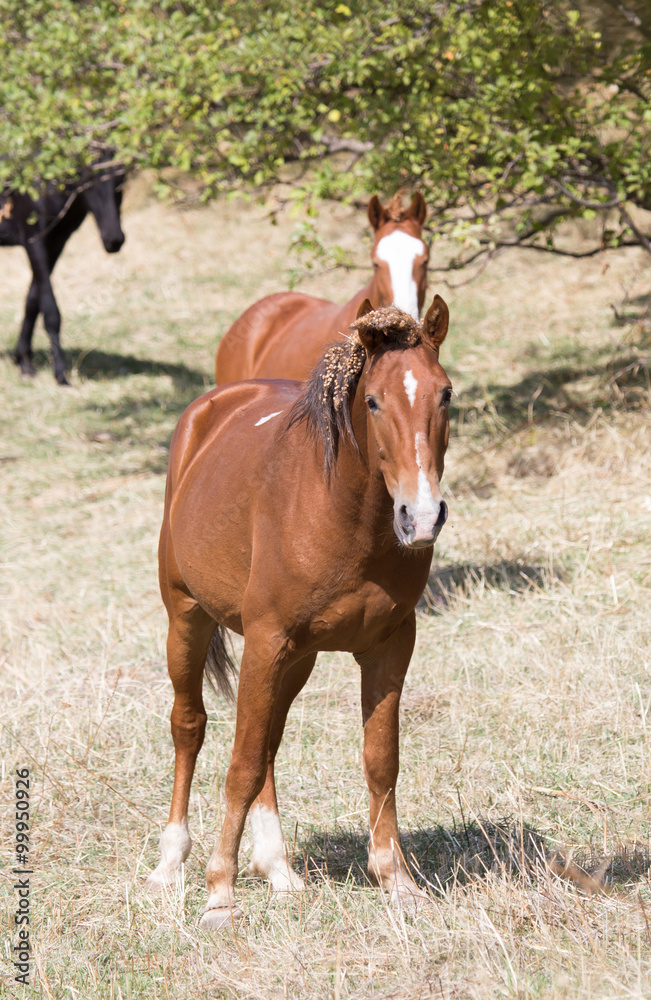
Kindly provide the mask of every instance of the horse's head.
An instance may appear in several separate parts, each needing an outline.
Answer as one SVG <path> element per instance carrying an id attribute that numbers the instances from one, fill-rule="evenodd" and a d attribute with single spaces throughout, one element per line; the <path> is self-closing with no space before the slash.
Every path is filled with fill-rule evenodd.
<path id="1" fill-rule="evenodd" d="M 447 518 L 447 506 L 439 491 L 449 434 L 449 408 L 452 386 L 438 359 L 440 346 L 447 335 L 449 316 L 447 304 L 436 294 L 422 324 L 394 306 L 374 310 L 368 298 L 362 302 L 350 333 L 327 349 L 309 376 L 290 411 L 286 429 L 304 421 L 313 440 L 322 447 L 324 475 L 327 480 L 336 473 L 341 444 L 347 440 L 372 475 L 380 474 L 393 501 L 395 533 L 403 546 L 413 549 L 432 546 Z"/>
<path id="2" fill-rule="evenodd" d="M 418 320 L 424 301 L 427 282 L 428 247 L 420 237 L 427 210 L 423 196 L 417 191 L 408 209 L 403 210 L 400 195 L 396 195 L 384 207 L 376 195 L 371 198 L 368 207 L 368 217 L 375 234 L 371 256 L 374 269 L 375 303 L 378 307 L 394 305 Z"/>
<path id="3" fill-rule="evenodd" d="M 87 208 L 95 217 L 103 244 L 107 253 L 114 253 L 120 250 L 125 240 L 120 221 L 120 213 L 122 198 L 122 191 L 125 179 L 125 170 L 121 167 L 113 167 L 106 163 L 99 162 L 93 169 L 94 176 L 86 183 L 81 195 Z"/>
<path id="4" fill-rule="evenodd" d="M 360 316 L 354 326 L 367 355 L 363 379 L 364 401 L 367 408 L 367 433 L 369 462 L 381 471 L 394 508 L 393 530 L 403 546 L 410 548 L 426 547 L 433 544 L 447 518 L 447 506 L 441 495 L 440 484 L 449 434 L 449 408 L 452 386 L 438 359 L 439 348 L 447 333 L 449 318 L 448 306 L 440 296 L 436 294 L 421 326 L 395 310 L 370 311 L 370 303 L 366 302 L 360 309 Z"/>

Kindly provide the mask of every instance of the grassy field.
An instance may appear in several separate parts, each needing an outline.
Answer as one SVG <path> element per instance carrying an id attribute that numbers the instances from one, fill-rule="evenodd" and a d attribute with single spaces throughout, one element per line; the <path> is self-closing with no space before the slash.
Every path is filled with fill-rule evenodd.
<path id="1" fill-rule="evenodd" d="M 528 998 L 651 997 L 651 699 L 649 526 L 651 522 L 651 270 L 640 251 L 577 262 L 531 254 L 500 258 L 477 282 L 455 289 L 430 281 L 449 301 L 453 321 L 441 358 L 457 390 L 445 482 L 451 517 L 440 538 L 403 701 L 399 803 L 406 852 L 432 896 L 433 907 L 414 921 L 394 915 L 365 876 L 367 797 L 361 767 L 362 736 L 357 670 L 345 655 L 322 655 L 311 681 L 291 712 L 277 770 L 284 829 L 298 868 L 308 874 L 304 898 L 274 899 L 262 882 L 240 879 L 247 919 L 239 928 L 212 937 L 196 929 L 205 898 L 203 874 L 223 805 L 222 790 L 233 733 L 233 711 L 208 692 L 209 724 L 192 795 L 190 824 L 195 842 L 182 885 L 161 902 L 142 894 L 169 806 L 173 758 L 168 719 L 172 698 L 164 661 L 166 622 L 157 587 L 156 554 L 169 438 L 183 408 L 212 382 L 214 349 L 228 325 L 252 300 L 287 285 L 289 219 L 271 228 L 261 208 L 233 205 L 180 212 L 156 204 L 135 183 L 125 210 L 126 246 L 117 258 L 104 255 L 92 221 L 73 238 L 54 276 L 73 387 L 56 388 L 39 325 L 36 379 L 24 382 L 7 356 L 18 329 L 28 277 L 23 251 L 3 250 L 0 277 L 0 497 L 0 744 L 2 751 L 3 935 L 1 996 L 105 1000 L 195 998 Z M 16 896 L 12 886 L 14 768 L 33 771 L 32 906 L 35 952 L 30 988 L 13 984 L 10 949 Z M 368 259 L 363 216 L 337 207 L 323 217 L 323 232 Z M 357 272 L 312 277 L 301 289 L 343 299 L 362 282 Z M 245 866 L 250 842 L 246 832 L 240 859 Z"/>

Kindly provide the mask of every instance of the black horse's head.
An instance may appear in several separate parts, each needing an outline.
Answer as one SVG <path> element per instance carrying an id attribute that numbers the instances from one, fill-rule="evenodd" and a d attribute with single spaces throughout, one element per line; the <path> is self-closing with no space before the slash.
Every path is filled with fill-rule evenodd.
<path id="1" fill-rule="evenodd" d="M 101 162 L 95 165 L 91 176 L 86 183 L 81 193 L 82 198 L 88 211 L 92 213 L 96 220 L 104 247 L 108 253 L 114 253 L 120 250 L 125 239 L 121 226 L 120 215 L 122 192 L 126 174 L 123 167 Z"/>

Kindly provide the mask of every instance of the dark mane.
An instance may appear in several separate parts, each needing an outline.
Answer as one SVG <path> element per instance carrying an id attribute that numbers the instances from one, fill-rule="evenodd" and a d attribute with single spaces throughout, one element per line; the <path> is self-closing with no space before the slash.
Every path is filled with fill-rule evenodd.
<path id="1" fill-rule="evenodd" d="M 313 441 L 323 447 L 324 476 L 329 479 L 335 464 L 341 439 L 346 437 L 357 447 L 351 420 L 351 408 L 355 393 L 367 356 L 358 331 L 379 334 L 388 349 L 403 349 L 420 343 L 422 326 L 408 314 L 392 306 L 373 311 L 358 319 L 351 325 L 346 341 L 334 344 L 326 350 L 306 381 L 300 395 L 291 408 L 287 423 L 287 429 L 304 420 Z"/>

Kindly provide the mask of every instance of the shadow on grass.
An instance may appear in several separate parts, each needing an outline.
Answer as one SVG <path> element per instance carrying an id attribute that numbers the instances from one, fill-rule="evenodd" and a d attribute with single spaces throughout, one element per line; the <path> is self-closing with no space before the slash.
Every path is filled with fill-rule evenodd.
<path id="1" fill-rule="evenodd" d="M 570 881 L 585 892 L 594 893 L 648 879 L 651 854 L 649 844 L 638 843 L 620 846 L 613 854 L 606 856 L 590 846 L 574 855 L 550 848 L 541 832 L 528 824 L 510 818 L 494 821 L 480 818 L 475 821 L 409 831 L 401 837 L 404 855 L 417 882 L 440 894 L 453 887 L 466 885 L 491 874 L 511 879 L 533 880 L 551 872 Z M 315 832 L 303 843 L 297 846 L 294 858 L 295 867 L 308 877 L 326 877 L 336 882 L 351 882 L 368 887 L 370 881 L 367 874 L 368 834 L 354 831 L 338 831 L 334 834 Z"/>
<path id="2" fill-rule="evenodd" d="M 67 368 L 77 373 L 81 378 L 100 381 L 141 374 L 157 377 L 163 375 L 169 375 L 175 383 L 196 389 L 195 396 L 204 391 L 211 383 L 208 374 L 182 364 L 138 358 L 133 356 L 92 349 L 80 352 L 68 350 L 64 350 Z M 44 349 L 36 349 L 33 353 L 33 363 L 36 370 L 52 368 L 51 353 Z M 13 349 L 5 351 L 5 356 L 13 361 Z"/>
<path id="3" fill-rule="evenodd" d="M 546 590 L 549 585 L 549 571 L 539 566 L 528 565 L 518 560 L 497 562 L 492 564 L 474 564 L 468 563 L 434 568 L 430 574 L 427 586 L 418 606 L 419 610 L 441 615 L 453 602 L 487 590 L 496 590 L 517 596 L 533 589 Z M 555 578 L 560 579 L 559 573 L 554 573 Z"/>
<path id="4" fill-rule="evenodd" d="M 210 387 L 209 379 L 204 373 L 181 364 L 151 361 L 118 354 L 91 351 L 79 361 L 78 370 L 82 379 L 89 377 L 101 381 L 126 375 L 145 375 L 150 377 L 148 381 L 140 384 L 136 393 L 128 379 L 118 397 L 99 406 L 97 400 L 90 400 L 86 406 L 89 416 L 89 423 L 86 436 L 109 450 L 137 447 L 146 451 L 147 457 L 141 458 L 143 471 L 164 474 L 167 468 L 169 443 L 176 423 L 187 406 Z M 169 376 L 173 384 L 157 382 L 158 376 Z"/>
<path id="5" fill-rule="evenodd" d="M 72 359 L 72 368 L 84 379 L 103 380 L 131 375 L 142 374 L 157 377 L 163 375 L 171 377 L 174 382 L 197 390 L 196 395 L 203 391 L 207 381 L 207 374 L 182 364 L 143 359 L 128 355 L 106 352 L 93 349 L 80 353 Z"/>
<path id="6" fill-rule="evenodd" d="M 482 384 L 475 384 L 463 390 L 463 398 L 458 403 L 453 396 L 450 415 L 452 424 L 459 423 L 462 410 L 466 427 L 474 421 L 482 429 L 483 424 L 489 425 L 493 438 L 496 433 L 507 436 L 528 426 L 570 414 L 577 420 L 588 420 L 597 408 L 605 413 L 647 406 L 651 389 L 651 326 L 640 326 L 635 344 L 620 347 L 615 353 L 610 349 L 590 350 L 580 345 L 564 350 L 564 356 L 554 363 L 530 371 L 518 383 L 510 384 L 488 380 Z M 539 348 L 537 344 L 528 344 L 526 353 L 535 356 Z"/>
<path id="7" fill-rule="evenodd" d="M 637 322 L 644 322 L 649 316 L 651 309 L 651 293 L 644 293 L 632 296 L 626 295 L 621 303 L 617 306 L 611 305 L 614 315 L 614 324 L 619 327 L 628 326 Z"/>
<path id="8" fill-rule="evenodd" d="M 454 884 L 462 884 L 495 871 L 512 874 L 527 870 L 543 862 L 547 854 L 544 836 L 525 824 L 521 827 L 515 822 L 507 820 L 495 822 L 483 820 L 458 826 L 439 826 L 406 832 L 402 838 L 403 853 L 416 879 L 439 892 Z M 316 833 L 300 847 L 303 863 L 307 863 L 307 875 L 319 873 L 336 881 L 353 880 L 355 884 L 370 885 L 367 873 L 368 834 L 354 831 L 338 831 L 333 834 Z"/>

